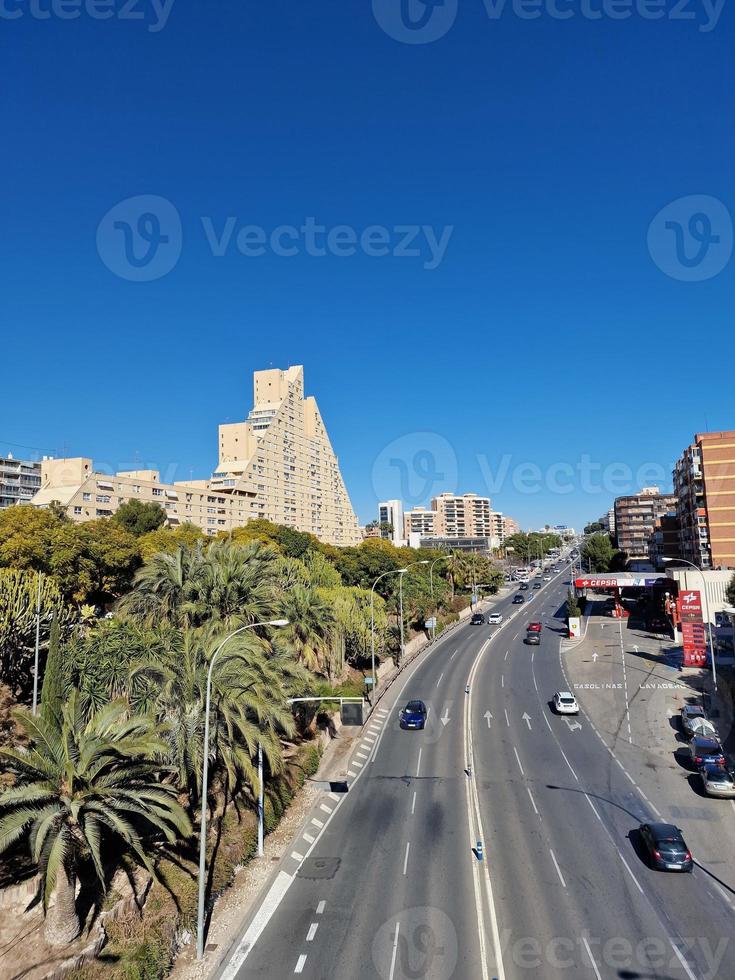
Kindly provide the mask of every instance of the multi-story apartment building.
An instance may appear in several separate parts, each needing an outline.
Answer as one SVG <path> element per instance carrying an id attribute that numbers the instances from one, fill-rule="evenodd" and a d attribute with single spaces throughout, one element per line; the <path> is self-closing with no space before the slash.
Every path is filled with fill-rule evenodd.
<path id="1" fill-rule="evenodd" d="M 435 535 L 436 531 L 436 513 L 434 510 L 420 507 L 415 507 L 412 509 L 404 512 L 404 538 L 409 541 L 412 535 L 418 535 L 421 537 L 430 537 Z"/>
<path id="2" fill-rule="evenodd" d="M 17 459 L 10 453 L 6 456 L 0 456 L 0 509 L 18 504 L 29 503 L 41 484 L 41 462 Z"/>
<path id="3" fill-rule="evenodd" d="M 444 493 L 432 498 L 431 507 L 436 514 L 435 531 L 437 535 L 449 537 L 491 537 L 493 532 L 492 508 L 489 497 L 481 497 L 473 493 L 467 493 L 460 496 L 449 493 Z"/>
<path id="4" fill-rule="evenodd" d="M 698 433 L 677 462 L 673 472 L 679 524 L 679 537 L 681 557 L 703 569 L 730 568 L 735 567 L 735 430 L 710 433 Z"/>
<path id="5" fill-rule="evenodd" d="M 404 543 L 403 535 L 404 531 L 404 525 L 403 506 L 401 500 L 390 500 L 378 503 L 378 520 L 379 526 L 390 526 L 390 532 L 381 532 L 382 536 L 388 538 L 392 543 L 398 547 L 402 546 Z"/>
<path id="6" fill-rule="evenodd" d="M 219 465 L 211 479 L 162 484 L 157 470 L 124 471 L 112 476 L 95 472 L 91 458 L 45 460 L 41 465 L 42 486 L 31 502 L 37 506 L 48 506 L 53 499 L 59 501 L 73 520 L 80 521 L 111 516 L 124 501 L 132 499 L 161 503 L 171 526 L 186 521 L 194 523 L 210 535 L 240 527 L 254 518 L 265 518 L 273 522 L 309 532 L 324 541 L 338 545 L 355 545 L 363 539 L 315 400 L 303 397 L 303 368 L 293 366 L 286 371 L 272 370 L 255 372 L 255 405 L 246 422 L 220 426 Z"/>
<path id="7" fill-rule="evenodd" d="M 504 514 L 503 519 L 503 541 L 511 536 L 520 532 L 520 526 L 516 520 Z"/>
<path id="8" fill-rule="evenodd" d="M 680 557 L 679 542 L 679 524 L 678 517 L 674 514 L 666 514 L 658 518 L 649 539 L 649 558 L 655 569 L 662 568 L 667 569 L 663 559 Z"/>
<path id="9" fill-rule="evenodd" d="M 617 546 L 629 559 L 638 558 L 649 560 L 649 542 L 657 521 L 662 516 L 676 513 L 676 498 L 674 494 L 661 494 L 658 487 L 645 487 L 638 494 L 619 497 L 615 499 L 614 512 Z"/>

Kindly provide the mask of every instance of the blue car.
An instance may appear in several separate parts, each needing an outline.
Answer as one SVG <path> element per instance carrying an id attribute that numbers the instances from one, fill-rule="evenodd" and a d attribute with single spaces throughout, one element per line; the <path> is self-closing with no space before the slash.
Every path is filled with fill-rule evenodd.
<path id="1" fill-rule="evenodd" d="M 427 711 L 425 704 L 419 700 L 412 700 L 407 703 L 405 708 L 400 711 L 400 727 L 403 729 L 412 729 L 423 730 L 425 726 Z"/>

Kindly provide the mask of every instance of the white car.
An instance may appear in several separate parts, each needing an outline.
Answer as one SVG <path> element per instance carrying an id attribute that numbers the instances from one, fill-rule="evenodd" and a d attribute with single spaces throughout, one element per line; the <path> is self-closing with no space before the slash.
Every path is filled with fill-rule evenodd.
<path id="1" fill-rule="evenodd" d="M 551 581 L 552 577 L 550 574 L 545 574 L 544 577 L 544 581 L 548 582 Z"/>
<path id="2" fill-rule="evenodd" d="M 707 795 L 722 798 L 731 799 L 735 798 L 735 780 L 732 774 L 726 768 L 713 766 L 705 766 L 700 771 L 703 787 Z"/>
<path id="3" fill-rule="evenodd" d="M 502 614 L 498 612 L 488 614 L 487 620 L 488 624 L 493 625 L 497 625 L 501 623 L 503 618 Z"/>
<path id="4" fill-rule="evenodd" d="M 567 691 L 555 692 L 553 701 L 555 710 L 559 714 L 579 714 L 579 707 L 573 694 Z"/>

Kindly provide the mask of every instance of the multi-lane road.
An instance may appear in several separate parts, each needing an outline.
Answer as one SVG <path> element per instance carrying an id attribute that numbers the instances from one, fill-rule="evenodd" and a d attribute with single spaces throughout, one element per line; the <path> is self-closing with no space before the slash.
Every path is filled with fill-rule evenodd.
<path id="1" fill-rule="evenodd" d="M 506 617 L 502 626 L 459 627 L 417 660 L 381 700 L 349 762 L 347 795 L 327 794 L 302 829 L 284 866 L 219 972 L 224 980 L 285 977 L 474 980 L 485 978 L 698 978 L 735 978 L 735 917 L 725 892 L 715 902 L 706 869 L 697 867 L 692 875 L 668 876 L 647 869 L 628 834 L 644 819 L 666 818 L 666 800 L 649 796 L 587 714 L 569 720 L 553 714 L 548 703 L 556 690 L 572 687 L 560 651 L 568 576 L 564 571 L 520 607 L 511 605 L 513 589 L 493 606 Z M 430 708 L 424 732 L 401 731 L 397 714 L 408 698 L 422 698 Z M 544 624 L 540 646 L 524 644 L 526 623 L 536 618 Z"/>

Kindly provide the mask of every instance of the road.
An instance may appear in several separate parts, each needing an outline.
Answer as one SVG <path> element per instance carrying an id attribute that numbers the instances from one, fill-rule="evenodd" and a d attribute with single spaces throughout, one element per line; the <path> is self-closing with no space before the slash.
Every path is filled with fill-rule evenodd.
<path id="1" fill-rule="evenodd" d="M 644 867 L 628 834 L 643 818 L 655 816 L 639 788 L 586 715 L 568 721 L 550 713 L 548 702 L 556 690 L 568 687 L 559 654 L 566 576 L 562 574 L 521 607 L 510 606 L 512 592 L 495 605 L 507 618 L 502 627 L 460 627 L 418 660 L 382 701 L 350 763 L 350 793 L 325 799 L 321 817 L 312 818 L 293 848 L 291 876 L 280 873 L 257 918 L 250 921 L 220 974 L 223 980 L 254 977 L 377 978 L 384 980 L 542 977 L 700 978 L 735 977 L 732 908 L 723 900 L 713 904 L 704 871 L 681 877 L 658 875 Z M 402 732 L 398 725 L 398 709 L 411 696 L 429 704 L 429 722 L 425 732 Z M 525 646 L 525 624 L 532 618 L 544 622 L 541 646 Z"/>

